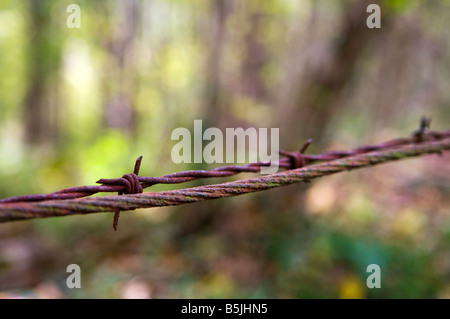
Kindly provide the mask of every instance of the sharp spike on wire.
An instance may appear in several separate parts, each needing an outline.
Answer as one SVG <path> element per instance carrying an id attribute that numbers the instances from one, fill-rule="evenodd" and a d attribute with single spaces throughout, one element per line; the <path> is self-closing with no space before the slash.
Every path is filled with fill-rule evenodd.
<path id="1" fill-rule="evenodd" d="M 114 231 L 117 231 L 118 229 L 118 225 L 120 214 L 120 210 L 116 210 L 114 214 L 113 223 L 113 227 Z"/>
<path id="2" fill-rule="evenodd" d="M 124 193 L 142 193 L 142 187 L 140 184 L 138 177 L 137 177 L 138 174 L 140 169 L 141 163 L 143 156 L 139 156 L 141 157 L 138 157 L 135 163 L 133 174 L 137 176 L 132 177 L 131 175 L 131 177 L 127 174 L 126 174 L 122 177 L 129 186 L 127 189 L 128 190 Z M 113 222 L 113 228 L 116 232 L 118 230 L 118 226 L 120 215 L 120 209 L 116 209 L 114 213 Z M 120 192 L 117 194 L 121 195 L 125 192 Z M 133 182 L 133 184 L 130 183 Z"/>
<path id="3" fill-rule="evenodd" d="M 300 150 L 300 154 L 301 153 L 303 154 L 312 142 L 313 141 L 312 139 L 308 139 L 304 144 Z"/>
<path id="4" fill-rule="evenodd" d="M 141 164 L 141 163 L 143 156 L 141 156 L 137 158 L 134 169 L 134 174 L 138 175 L 139 173 L 140 168 Z"/>

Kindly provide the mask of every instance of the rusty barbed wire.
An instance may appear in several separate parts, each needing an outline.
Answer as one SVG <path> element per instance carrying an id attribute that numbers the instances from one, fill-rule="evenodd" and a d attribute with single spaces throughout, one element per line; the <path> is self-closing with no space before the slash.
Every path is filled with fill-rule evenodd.
<path id="1" fill-rule="evenodd" d="M 125 188 L 125 190 L 118 193 L 119 195 L 128 194 L 135 194 L 143 192 L 143 188 L 140 183 L 138 175 L 142 159 L 141 155 L 136 161 L 133 173 L 123 175 L 122 178 L 117 180 L 117 183 L 121 183 Z M 113 220 L 113 229 L 117 232 L 120 213 L 120 209 L 115 209 L 115 212 Z"/>
<path id="2" fill-rule="evenodd" d="M 34 202 L 58 200 L 67 200 L 85 197 L 102 192 L 116 192 L 120 195 L 127 194 L 135 194 L 142 193 L 143 189 L 158 184 L 175 184 L 187 182 L 202 178 L 225 177 L 232 176 L 244 172 L 259 172 L 263 167 L 271 165 L 271 162 L 258 162 L 245 165 L 229 165 L 210 170 L 193 170 L 174 173 L 158 177 L 139 177 L 138 175 L 142 159 L 141 155 L 136 161 L 133 173 L 124 175 L 120 178 L 112 179 L 101 179 L 96 182 L 102 185 L 92 186 L 83 186 L 68 188 L 53 193 L 45 194 L 25 195 L 7 198 L 0 200 L 0 204 L 27 202 Z M 431 119 L 424 117 L 421 120 L 419 129 L 412 134 L 412 136 L 404 138 L 399 138 L 382 143 L 362 146 L 348 151 L 332 151 L 326 152 L 316 155 L 306 155 L 304 153 L 313 140 L 310 139 L 296 152 L 279 151 L 280 155 L 285 157 L 278 161 L 278 166 L 286 170 L 290 170 L 304 167 L 312 164 L 316 162 L 326 162 L 361 154 L 377 151 L 386 150 L 396 147 L 418 143 L 429 140 L 436 141 L 450 137 L 450 131 L 441 132 L 437 131 L 431 131 L 429 128 Z M 115 207 L 114 211 L 113 228 L 117 230 L 120 213 L 120 209 Z"/>
<path id="3" fill-rule="evenodd" d="M 0 204 L 0 223 L 38 218 L 107 212 L 113 212 L 145 208 L 182 205 L 201 201 L 238 196 L 307 181 L 337 173 L 357 169 L 428 154 L 439 154 L 450 149 L 450 138 L 445 138 L 438 140 L 425 140 L 421 142 L 365 153 L 310 165 L 300 168 L 252 178 L 219 184 L 208 185 L 189 188 L 155 192 L 147 192 L 139 194 L 124 194 L 120 196 L 114 195 L 61 200 L 53 200 L 33 202 L 21 202 Z"/>
<path id="4" fill-rule="evenodd" d="M 101 179 L 96 182 L 102 185 L 92 186 L 82 186 L 67 188 L 56 192 L 45 194 L 24 195 L 1 199 L 0 204 L 4 203 L 25 202 L 32 202 L 48 200 L 60 200 L 80 198 L 103 192 L 116 192 L 120 194 L 126 194 L 141 193 L 144 189 L 157 184 L 178 184 L 204 178 L 229 177 L 240 173 L 247 172 L 258 173 L 262 167 L 271 166 L 270 162 L 259 162 L 242 165 L 233 165 L 223 166 L 210 170 L 192 170 L 173 173 L 158 177 L 153 177 L 137 176 L 142 160 L 142 156 L 136 160 L 134 174 L 124 174 L 122 178 L 108 179 Z M 383 143 L 361 146 L 351 150 L 345 151 L 330 151 L 315 155 L 308 155 L 304 153 L 313 140 L 309 139 L 298 152 L 279 151 L 280 155 L 285 157 L 278 161 L 278 167 L 287 170 L 299 168 L 318 162 L 329 161 L 363 153 L 371 152 L 428 140 L 439 140 L 445 138 L 450 137 L 450 131 L 433 131 L 429 130 L 431 119 L 423 117 L 421 120 L 420 128 L 409 137 L 394 139 Z"/>

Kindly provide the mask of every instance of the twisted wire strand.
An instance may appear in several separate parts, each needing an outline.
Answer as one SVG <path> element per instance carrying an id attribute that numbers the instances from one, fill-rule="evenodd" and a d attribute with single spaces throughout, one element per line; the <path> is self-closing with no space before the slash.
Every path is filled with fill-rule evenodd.
<path id="1" fill-rule="evenodd" d="M 179 205 L 201 201 L 235 196 L 260 191 L 306 181 L 316 178 L 345 171 L 371 166 L 391 161 L 404 159 L 415 156 L 434 153 L 440 154 L 444 151 L 450 150 L 450 137 L 433 140 L 427 139 L 421 142 L 386 148 L 336 159 L 274 174 L 243 180 L 213 185 L 202 186 L 177 190 L 108 196 L 58 200 L 50 200 L 34 202 L 18 202 L 0 203 L 0 222 L 57 216 L 65 216 L 79 214 L 86 214 L 102 212 L 113 212 L 143 208 Z M 115 187 L 115 191 L 121 191 L 124 186 L 109 186 Z"/>
<path id="2" fill-rule="evenodd" d="M 245 165 L 234 165 L 224 166 L 210 170 L 193 170 L 173 173 L 158 177 L 153 177 L 137 176 L 137 174 L 125 174 L 122 178 L 110 179 L 101 179 L 96 182 L 102 185 L 92 186 L 81 186 L 68 188 L 55 192 L 47 194 L 41 194 L 25 195 L 1 199 L 0 204 L 18 202 L 34 202 L 48 200 L 66 200 L 80 198 L 103 192 L 129 193 L 133 184 L 136 189 L 143 189 L 158 184 L 174 184 L 183 183 L 203 178 L 224 177 L 232 176 L 244 172 L 251 172 L 255 173 L 260 172 L 261 168 L 266 166 L 270 166 L 271 163 L 256 162 Z M 439 140 L 450 137 L 450 131 L 431 131 L 427 128 L 429 124 L 422 119 L 421 128 L 410 137 L 403 138 L 399 138 L 383 143 L 363 146 L 347 151 L 332 151 L 326 152 L 316 155 L 306 155 L 304 152 L 312 140 L 308 140 L 298 152 L 292 152 L 280 151 L 280 155 L 286 156 L 278 161 L 278 167 L 287 170 L 299 168 L 321 161 L 329 161 L 354 155 L 367 153 L 373 151 L 388 149 L 394 147 L 430 140 Z M 142 156 L 136 162 L 135 171 L 138 171 L 141 164 Z"/>

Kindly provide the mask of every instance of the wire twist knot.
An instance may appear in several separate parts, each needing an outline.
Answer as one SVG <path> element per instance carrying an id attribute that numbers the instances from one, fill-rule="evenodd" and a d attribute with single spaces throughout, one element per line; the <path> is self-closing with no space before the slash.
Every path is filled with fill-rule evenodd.
<path id="1" fill-rule="evenodd" d="M 123 177 L 118 180 L 118 184 L 122 184 L 125 188 L 126 189 L 122 192 L 119 193 L 126 194 L 134 194 L 141 193 L 143 192 L 143 188 L 141 184 L 140 183 L 138 175 L 134 173 L 130 173 L 132 174 L 126 174 L 122 176 Z"/>
<path id="2" fill-rule="evenodd" d="M 142 159 L 141 155 L 136 161 L 133 173 L 123 175 L 122 178 L 115 180 L 115 184 L 123 185 L 126 190 L 119 192 L 119 195 L 126 194 L 135 194 L 143 192 L 143 188 L 140 183 L 138 175 Z M 118 223 L 120 215 L 120 209 L 117 209 L 114 214 L 113 225 L 114 230 L 117 231 L 118 227 Z"/>
<path id="3" fill-rule="evenodd" d="M 280 155 L 286 156 L 290 159 L 291 165 L 290 169 L 295 169 L 304 167 L 306 164 L 303 154 L 311 143 L 312 143 L 312 139 L 308 139 L 304 144 L 301 149 L 297 152 L 295 152 L 279 151 Z"/>

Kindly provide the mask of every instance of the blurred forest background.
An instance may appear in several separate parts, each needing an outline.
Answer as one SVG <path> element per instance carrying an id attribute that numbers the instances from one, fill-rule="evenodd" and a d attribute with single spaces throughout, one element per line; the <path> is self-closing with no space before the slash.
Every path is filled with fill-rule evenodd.
<path id="1" fill-rule="evenodd" d="M 218 165 L 196 164 L 175 165 L 170 159 L 172 130 L 180 126 L 192 129 L 194 119 L 202 119 L 205 127 L 280 127 L 280 149 L 297 150 L 308 137 L 315 140 L 307 152 L 316 153 L 331 149 L 347 149 L 411 134 L 422 115 L 433 117 L 432 130 L 448 129 L 450 114 L 450 29 L 449 25 L 450 1 L 270 0 L 136 0 L 98 1 L 0 0 L 0 198 L 25 194 L 46 193 L 73 186 L 94 184 L 99 178 L 115 178 L 131 172 L 136 158 L 143 154 L 142 176 L 157 176 L 188 169 L 209 169 Z M 171 208 L 154 208 L 122 213 L 118 232 L 112 230 L 112 214 L 98 214 L 0 224 L 0 297 L 7 298 L 225 298 L 450 298 L 450 163 L 448 154 L 409 160 L 323 178 L 306 185 L 295 185 L 262 193 Z M 366 8 L 369 3 L 381 4 L 382 29 L 366 28 Z M 66 288 L 66 266 L 77 263 L 82 269 L 82 289 Z M 373 262 L 381 266 L 381 289 L 366 288 L 366 267 Z M 81 7 L 81 28 L 67 28 L 67 10 L 72 2 Z M 170 189 L 174 186 L 154 186 L 151 190 Z M 181 188 L 201 184 L 197 182 L 175 186 Z M 241 174 L 238 179 L 255 175 Z M 207 183 L 225 181 L 218 178 Z"/>

